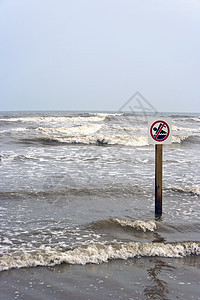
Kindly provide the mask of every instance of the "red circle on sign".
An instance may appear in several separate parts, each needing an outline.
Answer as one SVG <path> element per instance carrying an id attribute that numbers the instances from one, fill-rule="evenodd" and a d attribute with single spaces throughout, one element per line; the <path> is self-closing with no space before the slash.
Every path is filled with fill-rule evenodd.
<path id="1" fill-rule="evenodd" d="M 158 142 L 162 142 L 166 140 L 169 136 L 170 130 L 169 126 L 165 121 L 159 120 L 157 121 L 156 121 L 151 125 L 150 132 L 151 136 L 154 140 Z M 155 134 L 153 134 L 153 129 L 155 132 Z"/>

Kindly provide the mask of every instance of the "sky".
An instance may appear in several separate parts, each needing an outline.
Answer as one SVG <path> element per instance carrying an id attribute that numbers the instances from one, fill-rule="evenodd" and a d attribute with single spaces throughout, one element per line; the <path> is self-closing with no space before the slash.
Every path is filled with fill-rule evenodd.
<path id="1" fill-rule="evenodd" d="M 106 111 L 118 111 L 137 90 L 159 112 L 200 112 L 200 0 L 27 0 L 0 0 L 0 111 L 49 110 Z"/>

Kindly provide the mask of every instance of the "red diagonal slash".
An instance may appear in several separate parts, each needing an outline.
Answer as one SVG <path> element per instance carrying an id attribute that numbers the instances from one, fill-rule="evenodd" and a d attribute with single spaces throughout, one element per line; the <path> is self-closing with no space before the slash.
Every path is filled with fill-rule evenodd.
<path id="1" fill-rule="evenodd" d="M 157 138 L 165 124 L 163 123 L 161 127 L 155 137 L 156 140 Z"/>

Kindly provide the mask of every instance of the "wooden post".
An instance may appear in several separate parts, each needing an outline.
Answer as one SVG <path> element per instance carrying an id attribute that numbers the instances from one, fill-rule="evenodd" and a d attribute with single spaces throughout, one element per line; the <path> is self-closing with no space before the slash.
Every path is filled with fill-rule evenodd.
<path id="1" fill-rule="evenodd" d="M 157 217 L 161 217 L 162 215 L 162 151 L 163 145 L 161 144 L 156 144 L 155 147 L 155 216 Z"/>

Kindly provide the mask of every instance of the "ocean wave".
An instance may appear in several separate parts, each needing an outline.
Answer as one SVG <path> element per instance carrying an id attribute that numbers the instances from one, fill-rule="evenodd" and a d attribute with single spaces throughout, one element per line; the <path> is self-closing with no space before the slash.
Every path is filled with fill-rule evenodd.
<path id="1" fill-rule="evenodd" d="M 0 271 L 16 268 L 42 266 L 51 266 L 58 265 L 63 263 L 84 265 L 89 263 L 96 264 L 104 263 L 110 260 L 122 259 L 125 260 L 136 257 L 169 257 L 174 258 L 192 255 L 200 255 L 200 242 L 179 242 L 169 243 L 153 242 L 149 243 L 133 242 L 119 242 L 117 243 L 106 244 L 100 243 L 92 243 L 86 246 L 81 246 L 71 250 L 65 250 L 49 247 L 44 245 L 37 249 L 23 250 L 16 252 L 9 252 L 1 257 L 0 262 Z"/>
<path id="2" fill-rule="evenodd" d="M 42 133 L 48 135 L 61 135 L 65 136 L 72 135 L 78 136 L 79 135 L 90 135 L 94 133 L 98 132 L 102 129 L 105 132 L 112 132 L 111 137 L 114 136 L 114 133 L 118 133 L 127 134 L 124 136 L 132 136 L 137 132 L 138 134 L 139 130 L 141 133 L 141 130 L 146 132 L 145 128 L 142 129 L 137 127 L 125 127 L 112 125 L 108 126 L 103 126 L 103 124 L 99 124 L 95 123 L 97 124 L 77 125 L 79 126 L 67 127 L 58 127 L 54 128 L 46 127 L 38 127 L 35 132 Z"/>
<path id="3" fill-rule="evenodd" d="M 97 195 L 108 196 L 129 194 L 132 195 L 138 192 L 141 192 L 140 188 L 136 185 L 137 186 L 116 186 L 118 185 L 108 186 L 104 185 L 103 187 L 68 187 L 61 185 L 55 183 L 52 188 L 45 189 L 45 185 L 42 190 L 36 190 L 38 191 L 28 189 L 7 191 L 0 191 L 0 197 L 25 197 L 25 198 L 30 196 L 33 197 L 38 197 L 51 196 L 56 197 L 62 195 L 60 196 L 77 195 Z M 102 221 L 98 221 L 98 223 L 103 222 L 105 226 L 106 225 L 110 225 L 110 223 L 116 224 L 116 221 L 112 220 L 106 221 L 108 220 L 104 220 Z"/>
<path id="4" fill-rule="evenodd" d="M 177 126 L 173 125 L 172 128 L 173 131 L 189 132 L 191 132 L 199 133 L 200 131 L 200 129 L 198 128 L 193 128 L 185 127 Z"/>
<path id="5" fill-rule="evenodd" d="M 190 119 L 196 122 L 200 122 L 200 117 L 193 117 L 195 118 L 192 118 Z"/>
<path id="6" fill-rule="evenodd" d="M 123 136 L 95 135 L 89 135 L 87 136 L 76 136 L 54 137 L 41 137 L 33 139 L 24 139 L 24 141 L 31 142 L 53 143 L 53 144 L 57 143 L 66 144 L 72 144 L 91 145 L 99 145 L 97 146 L 110 145 L 131 146 L 144 146 L 148 145 L 148 139 L 147 137 L 139 136 Z"/>
<path id="7" fill-rule="evenodd" d="M 198 187 L 183 187 L 185 188 L 179 187 L 175 187 L 171 188 L 172 191 L 182 193 L 191 193 L 189 194 L 200 196 L 200 187 L 196 186 Z"/>
<path id="8" fill-rule="evenodd" d="M 175 135 L 173 136 L 172 137 L 172 143 L 177 143 L 179 144 L 187 142 L 188 143 L 199 143 L 200 141 L 200 137 L 196 135 Z"/>
<path id="9" fill-rule="evenodd" d="M 146 133 L 146 128 L 144 127 L 133 127 L 129 126 L 128 128 L 128 126 L 124 127 L 126 126 L 114 125 L 111 125 L 107 126 L 106 130 L 110 130 L 114 132 L 121 132 L 129 134 L 130 135 L 135 133 L 133 132 L 141 132 L 141 131 Z"/>
<path id="10" fill-rule="evenodd" d="M 54 122 L 71 122 L 75 123 L 75 122 L 79 123 L 86 122 L 97 122 L 105 120 L 105 118 L 110 114 L 98 114 L 100 115 L 92 116 L 82 116 L 64 117 L 24 117 L 6 118 L 1 118 L 0 121 L 3 122 L 17 122 L 26 123 L 34 122 L 39 123 L 43 122 L 47 123 Z"/>
<path id="11" fill-rule="evenodd" d="M 17 161 L 23 161 L 23 162 L 27 160 L 28 162 L 28 160 L 33 161 L 44 161 L 45 159 L 41 157 L 37 156 L 39 157 L 34 156 L 34 154 L 32 155 L 17 154 L 17 153 L 10 151 L 11 152 L 4 153 L 0 153 L 0 162 L 3 163 Z"/>
<path id="12" fill-rule="evenodd" d="M 129 146 L 140 147 L 149 145 L 148 142 L 148 137 L 146 136 L 122 135 L 109 135 L 99 134 L 97 135 L 74 136 L 54 137 L 44 137 L 38 138 L 38 140 L 50 142 L 64 143 L 69 144 L 73 144 L 94 145 L 100 145 L 98 146 L 107 145 L 112 145 Z M 187 136 L 173 136 L 172 139 L 172 143 L 176 144 L 176 143 L 180 144 L 187 141 L 188 143 L 192 142 L 193 143 L 199 143 L 199 139 L 200 139 L 198 136 L 189 136 L 185 135 Z"/>
<path id="13" fill-rule="evenodd" d="M 35 130 L 38 131 L 39 133 L 50 134 L 55 134 L 72 135 L 89 135 L 96 132 L 100 130 L 102 126 L 101 124 L 89 124 L 91 125 L 83 126 L 65 127 L 57 128 L 53 128 L 39 127 Z"/>
<path id="14" fill-rule="evenodd" d="M 15 135 L 18 131 L 19 132 L 21 133 L 26 131 L 27 129 L 28 128 L 24 128 L 18 127 L 20 128 L 14 128 L 5 130 L 1 130 L 0 133 L 1 134 L 5 134 L 3 133 L 10 134 L 13 132 Z"/>
<path id="15" fill-rule="evenodd" d="M 145 231 L 143 232 L 150 231 L 154 231 L 157 227 L 156 222 L 153 220 L 146 221 L 138 220 L 134 221 L 119 219 L 115 218 L 117 219 L 113 219 L 113 221 L 119 224 L 123 227 L 130 227 L 135 229 Z"/>
<path id="16" fill-rule="evenodd" d="M 89 227 L 93 229 L 94 230 L 106 230 L 108 231 L 112 229 L 113 227 L 116 232 L 119 227 L 128 228 L 134 229 L 138 231 L 142 231 L 144 232 L 151 231 L 155 231 L 157 227 L 157 225 L 156 221 L 152 220 L 142 221 L 144 220 L 130 220 L 115 218 L 112 218 L 104 220 L 99 220 L 92 223 Z"/>
<path id="17" fill-rule="evenodd" d="M 41 133 L 41 136 L 34 135 L 29 137 L 19 135 L 20 141 L 24 143 L 33 143 L 58 144 L 72 144 L 83 145 L 112 146 L 116 145 L 123 146 L 128 146 L 139 147 L 148 146 L 148 136 L 126 135 L 113 135 L 103 134 L 97 133 L 101 130 L 101 126 L 93 126 L 78 127 L 66 128 L 44 128 L 40 127 L 36 129 L 38 133 Z M 172 144 L 181 144 L 185 142 L 190 143 L 199 143 L 200 138 L 197 136 L 172 136 Z"/>
<path id="18" fill-rule="evenodd" d="M 89 115 L 96 116 L 106 116 L 104 117 L 111 116 L 121 116 L 124 114 L 122 113 L 106 113 L 100 112 L 98 113 L 88 113 Z"/>

